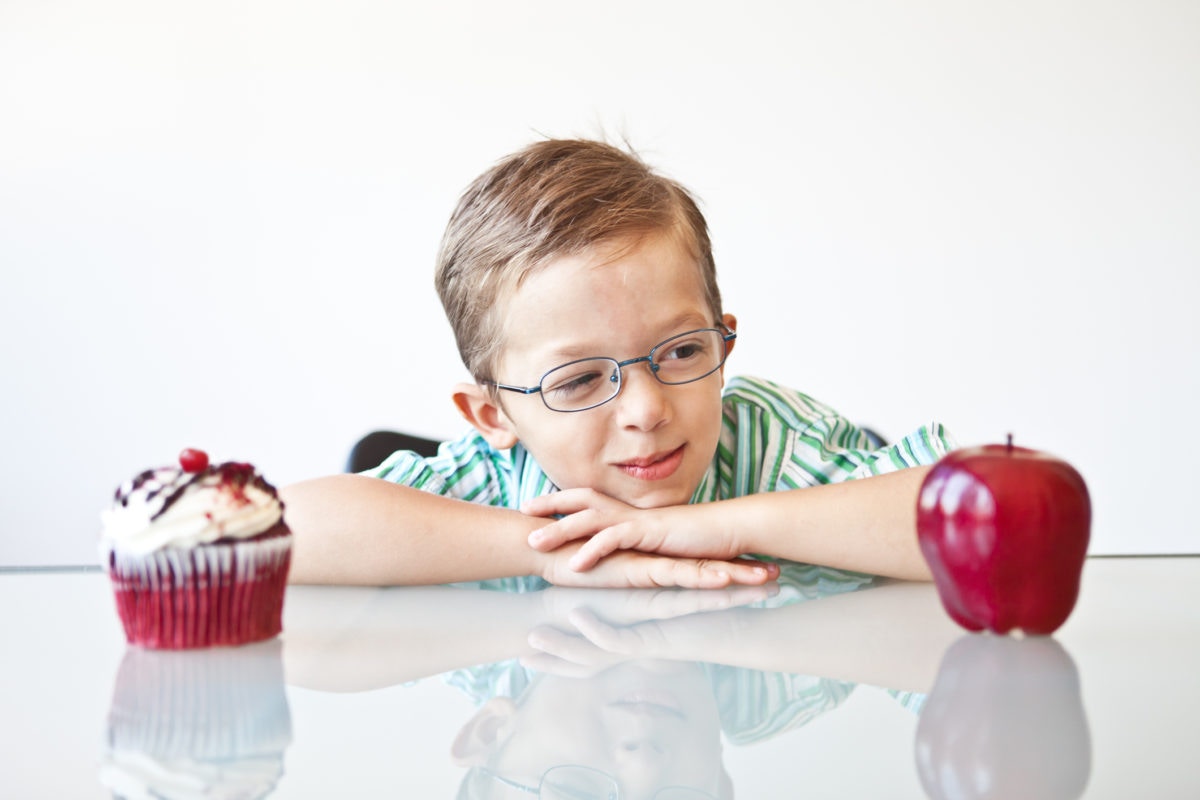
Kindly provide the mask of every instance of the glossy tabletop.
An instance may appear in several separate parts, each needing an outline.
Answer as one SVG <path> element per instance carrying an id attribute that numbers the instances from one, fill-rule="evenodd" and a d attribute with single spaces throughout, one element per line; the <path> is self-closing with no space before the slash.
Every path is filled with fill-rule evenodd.
<path id="1" fill-rule="evenodd" d="M 930 584 L 858 582 L 829 571 L 791 567 L 777 587 L 726 592 L 559 590 L 514 594 L 455 587 L 396 588 L 292 587 L 288 592 L 282 638 L 249 646 L 180 653 L 146 651 L 125 645 L 106 577 L 98 572 L 1 573 L 0 796 L 25 798 L 158 797 L 483 797 L 550 798 L 608 797 L 614 784 L 629 798 L 979 797 L 1200 798 L 1196 721 L 1200 715 L 1200 558 L 1090 559 L 1076 612 L 1053 637 L 1024 639 L 967 634 L 948 621 Z"/>

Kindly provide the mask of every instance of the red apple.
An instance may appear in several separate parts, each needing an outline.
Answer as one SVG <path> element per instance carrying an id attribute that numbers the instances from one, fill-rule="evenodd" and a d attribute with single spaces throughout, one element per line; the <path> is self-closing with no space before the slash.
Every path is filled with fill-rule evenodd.
<path id="1" fill-rule="evenodd" d="M 972 632 L 986 629 L 1002 634 L 1017 630 L 1036 635 L 1049 635 L 1066 621 L 1076 602 L 1090 534 L 1091 504 L 1084 480 L 1070 464 L 1041 452 L 1011 445 L 1011 436 L 1007 445 L 989 445 L 953 451 L 938 462 L 924 480 L 918 500 L 917 521 L 919 543 L 946 611 L 959 624 Z"/>

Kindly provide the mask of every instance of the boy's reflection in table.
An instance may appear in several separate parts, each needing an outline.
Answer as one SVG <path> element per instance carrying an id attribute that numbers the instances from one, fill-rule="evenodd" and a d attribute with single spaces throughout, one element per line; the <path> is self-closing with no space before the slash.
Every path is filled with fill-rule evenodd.
<path id="1" fill-rule="evenodd" d="M 438 674 L 470 696 L 479 708 L 463 726 L 451 746 L 451 759 L 467 769 L 460 797 L 535 796 L 548 770 L 565 766 L 588 767 L 615 778 L 621 797 L 650 798 L 665 788 L 687 787 L 661 797 L 729 797 L 734 793 L 722 759 L 722 731 L 728 741 L 741 745 L 793 728 L 840 704 L 854 687 L 854 680 L 772 670 L 821 649 L 798 628 L 770 615 L 805 605 L 823 612 L 810 617 L 813 637 L 835 635 L 844 646 L 854 639 L 843 624 L 854 608 L 821 607 L 809 601 L 843 594 L 846 600 L 877 583 L 865 575 L 788 564 L 777 587 L 736 587 L 721 591 L 561 590 L 513 593 L 454 587 L 388 589 L 312 588 L 289 597 L 285 655 L 290 683 L 341 691 L 376 688 Z M 925 585 L 894 583 L 871 590 L 895 594 L 893 607 L 928 607 Z M 947 624 L 932 646 L 931 668 L 954 632 Z M 917 703 L 920 695 L 896 694 L 904 702 Z"/>
<path id="2" fill-rule="evenodd" d="M 468 695 L 478 707 L 451 742 L 451 760 L 467 770 L 457 792 L 459 798 L 656 798 L 662 800 L 734 797 L 734 787 L 724 764 L 723 743 L 746 745 L 795 729 L 838 707 L 860 683 L 888 693 L 898 705 L 918 713 L 952 643 L 965 635 L 946 618 L 931 584 L 878 581 L 861 575 L 789 563 L 776 587 L 739 587 L 727 590 L 560 590 L 514 593 L 452 587 L 389 589 L 311 588 L 290 598 L 284 650 L 289 683 L 334 691 L 370 690 L 438 674 Z M 1040 727 L 1050 735 L 1086 742 L 1087 728 L 1077 692 L 1061 725 L 1043 720 Z M 1058 785 L 1086 785 L 1088 762 L 1054 764 L 1046 778 Z M 1005 719 L 978 721 L 982 730 L 1012 728 L 1017 715 L 1041 713 L 1048 706 L 1035 701 L 1024 710 L 1012 701 L 999 711 Z M 992 754 L 954 752 L 942 769 L 986 772 Z M 1027 658 L 1029 647 L 1017 642 L 1016 655 Z M 939 786 L 924 787 L 934 797 L 941 796 Z"/>

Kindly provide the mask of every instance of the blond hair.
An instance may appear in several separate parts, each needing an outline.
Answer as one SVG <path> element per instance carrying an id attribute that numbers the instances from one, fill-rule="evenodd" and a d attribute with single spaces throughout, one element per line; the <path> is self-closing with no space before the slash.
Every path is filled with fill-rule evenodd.
<path id="1" fill-rule="evenodd" d="M 675 233 L 696 261 L 714 321 L 721 319 L 721 302 L 707 225 L 693 197 L 683 186 L 656 173 L 635 154 L 601 142 L 582 140 L 547 140 L 536 143 L 504 159 L 476 179 L 463 194 L 447 226 L 438 256 L 435 284 L 467 370 L 478 381 L 490 381 L 500 349 L 503 306 L 509 293 L 519 287 L 529 274 L 553 259 L 576 255 L 599 244 L 661 232 Z"/>

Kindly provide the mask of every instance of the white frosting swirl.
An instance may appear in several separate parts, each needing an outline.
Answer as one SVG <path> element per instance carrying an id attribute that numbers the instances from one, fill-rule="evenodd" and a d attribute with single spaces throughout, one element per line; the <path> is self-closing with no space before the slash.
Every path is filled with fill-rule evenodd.
<path id="1" fill-rule="evenodd" d="M 282 518 L 283 507 L 273 487 L 247 464 L 228 463 L 207 468 L 199 473 L 190 473 L 171 466 L 147 471 L 126 482 L 118 490 L 112 507 L 102 513 L 103 543 L 127 553 L 146 554 L 164 548 L 187 548 L 225 538 L 247 539 L 268 530 Z"/>

